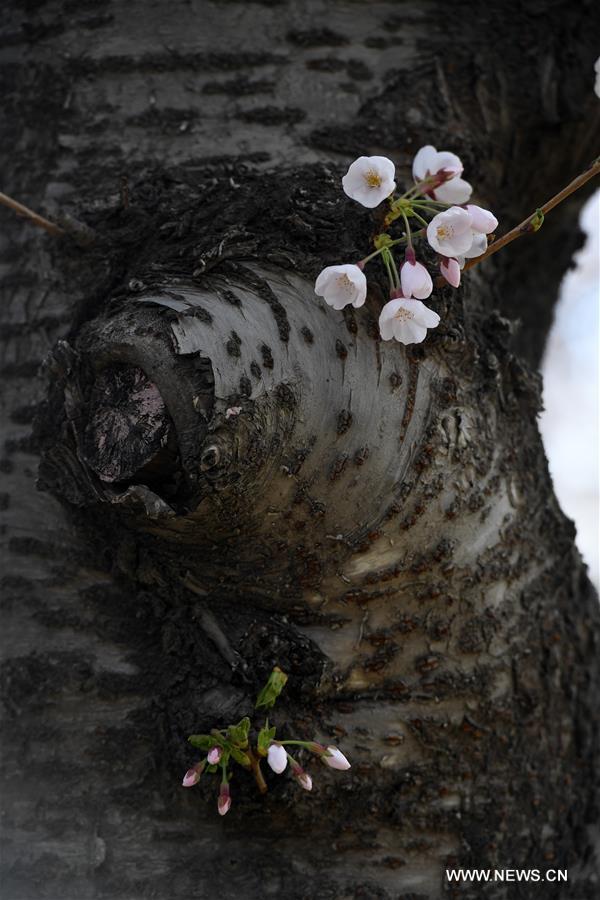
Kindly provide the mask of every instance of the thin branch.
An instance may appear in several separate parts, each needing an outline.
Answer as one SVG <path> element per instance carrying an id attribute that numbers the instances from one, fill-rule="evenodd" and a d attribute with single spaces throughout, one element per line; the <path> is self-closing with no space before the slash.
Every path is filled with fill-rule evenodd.
<path id="1" fill-rule="evenodd" d="M 5 194 L 0 192 L 0 204 L 1 204 L 11 209 L 19 215 L 28 219 L 35 225 L 44 229 L 49 233 L 56 236 L 65 235 L 64 229 L 46 219 L 32 210 Z"/>
<path id="2" fill-rule="evenodd" d="M 517 226 L 489 246 L 484 254 L 468 261 L 464 268 L 465 271 L 480 263 L 522 235 L 536 231 L 541 226 L 540 212 L 543 216 L 581 187 L 588 181 L 600 172 L 600 156 L 591 165 L 587 170 L 579 175 L 564 188 L 541 207 Z M 537 218 L 539 222 L 536 229 L 534 223 Z"/>

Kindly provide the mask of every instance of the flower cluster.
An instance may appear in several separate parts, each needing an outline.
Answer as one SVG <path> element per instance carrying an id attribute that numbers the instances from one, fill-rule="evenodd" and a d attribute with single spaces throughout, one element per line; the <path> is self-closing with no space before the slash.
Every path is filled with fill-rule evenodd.
<path id="1" fill-rule="evenodd" d="M 238 723 L 223 730 L 213 729 L 210 734 L 191 735 L 188 740 L 193 746 L 206 751 L 206 756 L 186 772 L 182 782 L 183 787 L 192 787 L 198 784 L 204 771 L 211 773 L 222 772 L 217 804 L 219 814 L 224 815 L 229 811 L 232 802 L 229 784 L 231 775 L 230 768 L 234 763 L 253 773 L 260 792 L 264 793 L 267 789 L 260 767 L 261 759 L 266 758 L 269 766 L 275 773 L 280 774 L 289 766 L 289 771 L 301 788 L 312 791 L 312 778 L 285 748 L 293 745 L 317 755 L 325 765 L 333 769 L 346 770 L 351 767 L 343 753 L 333 745 L 325 746 L 315 741 L 275 740 L 276 726 L 269 726 L 268 718 L 257 733 L 255 747 L 251 746 L 251 721 L 246 717 Z M 287 676 L 276 666 L 257 699 L 256 708 L 269 708 L 273 707 L 287 680 Z"/>
<path id="2" fill-rule="evenodd" d="M 440 151 L 430 145 L 420 148 L 414 159 L 412 170 L 414 185 L 400 196 L 396 194 L 395 167 L 391 160 L 381 156 L 361 157 L 352 163 L 342 181 L 344 193 L 366 207 L 373 208 L 386 201 L 389 207 L 382 230 L 374 239 L 375 251 L 356 263 L 328 266 L 316 278 L 315 293 L 324 298 L 327 304 L 339 311 L 348 305 L 359 307 L 366 303 L 367 283 L 363 268 L 372 259 L 380 255 L 389 278 L 390 298 L 382 309 L 378 320 L 382 340 L 395 339 L 403 344 L 419 343 L 425 338 L 428 329 L 438 326 L 441 317 L 422 302 L 432 294 L 433 282 L 427 266 L 416 258 L 415 239 L 424 238 L 437 254 L 440 274 L 447 283 L 456 288 L 460 285 L 461 273 L 467 260 L 481 256 L 487 250 L 488 238 L 499 222 L 490 211 L 469 203 L 472 191 L 471 185 L 462 178 L 463 166 L 458 156 L 448 151 Z M 403 222 L 403 233 L 396 238 L 387 231 L 398 218 Z M 404 262 L 398 268 L 392 249 L 404 244 Z"/>

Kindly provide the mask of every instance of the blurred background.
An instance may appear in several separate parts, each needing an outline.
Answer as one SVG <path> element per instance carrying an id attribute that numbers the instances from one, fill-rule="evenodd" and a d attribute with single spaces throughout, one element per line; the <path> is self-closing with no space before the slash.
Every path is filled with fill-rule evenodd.
<path id="1" fill-rule="evenodd" d="M 542 368 L 544 383 L 544 410 L 540 424 L 557 495 L 563 510 L 576 523 L 578 547 L 588 565 L 592 581 L 599 587 L 599 458 L 599 320 L 600 298 L 600 190 L 589 199 L 582 212 L 581 226 L 586 235 L 586 243 L 574 258 L 574 267 L 564 279 Z"/>

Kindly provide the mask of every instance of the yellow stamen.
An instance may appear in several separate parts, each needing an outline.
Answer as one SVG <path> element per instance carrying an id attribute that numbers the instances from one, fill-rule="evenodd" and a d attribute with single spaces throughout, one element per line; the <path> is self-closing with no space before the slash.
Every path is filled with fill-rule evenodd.
<path id="1" fill-rule="evenodd" d="M 347 292 L 351 291 L 354 286 L 352 281 L 348 278 L 347 274 L 343 273 L 343 274 L 339 276 L 337 280 L 339 287 Z"/>
<path id="2" fill-rule="evenodd" d="M 381 176 L 374 170 L 372 169 L 367 171 L 364 175 L 365 180 L 368 186 L 372 188 L 380 188 L 382 181 Z"/>

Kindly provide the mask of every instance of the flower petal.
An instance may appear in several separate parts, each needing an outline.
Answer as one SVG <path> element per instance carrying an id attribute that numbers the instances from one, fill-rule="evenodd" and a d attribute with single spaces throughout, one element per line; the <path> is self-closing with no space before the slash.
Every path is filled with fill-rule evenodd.
<path id="1" fill-rule="evenodd" d="M 459 205 L 467 202 L 472 194 L 472 187 L 468 182 L 459 177 L 455 177 L 436 187 L 434 193 L 435 199 L 445 203 L 450 203 Z"/>
<path id="2" fill-rule="evenodd" d="M 427 328 L 434 328 L 438 326 L 440 321 L 440 316 L 434 311 L 429 308 L 419 300 L 415 300 L 411 302 L 411 310 L 413 313 L 414 319 L 413 321 L 420 326 Z"/>
<path id="3" fill-rule="evenodd" d="M 414 343 L 419 343 L 423 341 L 427 333 L 427 329 L 413 320 L 399 322 L 396 326 L 394 334 L 395 339 L 406 345 Z"/>
<path id="4" fill-rule="evenodd" d="M 431 145 L 426 145 L 421 148 L 414 157 L 412 169 L 413 177 L 418 180 L 422 180 L 427 177 L 428 172 L 433 174 L 435 162 L 438 154 L 436 148 Z"/>
<path id="5" fill-rule="evenodd" d="M 498 225 L 498 220 L 490 211 L 475 205 L 469 204 L 466 208 L 472 218 L 472 226 L 474 230 L 486 234 L 492 233 Z"/>
<path id="6" fill-rule="evenodd" d="M 473 239 L 471 245 L 464 253 L 464 258 L 475 258 L 481 255 L 486 251 L 488 243 L 486 235 L 480 232 L 472 231 Z"/>
<path id="7" fill-rule="evenodd" d="M 435 173 L 444 170 L 448 172 L 452 172 L 456 175 L 460 175 L 463 171 L 463 165 L 459 157 L 454 153 L 447 151 L 439 151 L 436 155 L 435 165 L 436 165 Z"/>

